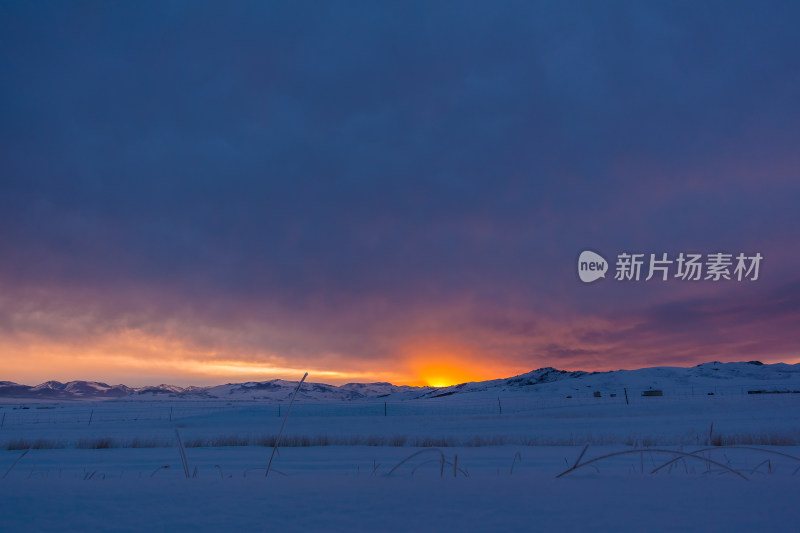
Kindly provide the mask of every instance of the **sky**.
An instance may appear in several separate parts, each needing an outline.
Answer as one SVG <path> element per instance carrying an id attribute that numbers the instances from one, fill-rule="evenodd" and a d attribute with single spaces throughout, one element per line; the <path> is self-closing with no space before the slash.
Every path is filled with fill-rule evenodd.
<path id="1" fill-rule="evenodd" d="M 590 370 L 693 365 L 712 360 L 800 363 L 800 32 L 800 5 L 794 2 L 438 2 L 154 2 L 0 1 L 0 379 L 30 384 L 81 379 L 112 383 L 197 385 L 285 378 L 332 383 L 387 381 L 399 384 L 445 384 L 506 377 L 542 367 Z M 678 254 L 732 254 L 731 279 L 645 278 L 651 254 L 665 254 L 675 270 Z M 607 260 L 606 277 L 587 284 L 578 277 L 578 256 L 588 249 Z M 642 279 L 614 279 L 619 254 L 645 253 Z M 733 270 L 738 254 L 762 256 L 757 279 L 737 280 Z"/>

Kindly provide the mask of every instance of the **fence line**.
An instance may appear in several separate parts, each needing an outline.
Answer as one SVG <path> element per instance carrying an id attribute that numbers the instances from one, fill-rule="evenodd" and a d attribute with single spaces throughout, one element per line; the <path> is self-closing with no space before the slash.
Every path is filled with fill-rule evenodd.
<path id="1" fill-rule="evenodd" d="M 341 401 L 296 401 L 291 417 L 366 416 L 473 415 L 504 416 L 551 408 L 605 404 L 626 405 L 625 389 L 590 389 L 563 392 L 556 395 L 551 392 L 519 391 L 497 395 L 477 393 L 430 398 L 391 401 L 376 399 Z M 206 399 L 194 400 L 171 400 L 145 401 L 109 400 L 97 402 L 32 403 L 8 404 L 0 406 L 4 424 L 0 431 L 20 426 L 42 424 L 59 424 L 92 427 L 119 422 L 158 421 L 174 423 L 195 417 L 223 416 L 235 412 L 256 418 L 279 417 L 287 402 L 271 400 L 253 400 L 231 401 Z M 800 400 L 800 392 L 790 387 L 782 389 L 762 384 L 747 386 L 738 385 L 702 386 L 658 389 L 663 395 L 644 396 L 645 389 L 632 387 L 627 389 L 627 401 L 632 405 L 668 403 L 702 397 L 712 401 L 736 397 L 745 397 L 752 401 L 779 396 Z M 772 391 L 781 391 L 787 394 L 776 394 Z"/>

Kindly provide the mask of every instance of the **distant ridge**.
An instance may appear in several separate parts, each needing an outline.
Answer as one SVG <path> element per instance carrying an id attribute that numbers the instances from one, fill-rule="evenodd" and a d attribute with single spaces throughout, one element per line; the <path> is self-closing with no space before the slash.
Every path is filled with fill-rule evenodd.
<path id="1" fill-rule="evenodd" d="M 564 394 L 585 393 L 604 390 L 678 388 L 696 387 L 700 390 L 716 391 L 719 386 L 745 388 L 755 387 L 754 392 L 789 392 L 800 391 L 800 363 L 792 365 L 781 363 L 767 364 L 757 361 L 723 363 L 716 361 L 691 367 L 651 367 L 634 370 L 622 370 L 601 372 L 568 371 L 545 367 L 510 378 L 466 383 L 445 387 L 425 387 L 399 386 L 388 383 L 351 383 L 339 386 L 306 382 L 298 393 L 298 401 L 351 401 L 377 399 L 401 400 L 444 397 L 462 394 L 512 392 L 545 392 Z M 139 388 L 88 381 L 71 381 L 66 383 L 49 381 L 33 386 L 23 385 L 8 381 L 0 381 L 0 399 L 73 400 L 201 399 L 282 401 L 288 399 L 298 383 L 276 379 L 262 382 L 249 382 L 203 387 L 181 387 L 164 384 Z"/>

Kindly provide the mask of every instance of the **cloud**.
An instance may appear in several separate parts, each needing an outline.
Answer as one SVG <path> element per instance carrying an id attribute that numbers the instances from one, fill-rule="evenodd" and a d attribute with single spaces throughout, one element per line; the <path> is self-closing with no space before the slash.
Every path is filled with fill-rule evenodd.
<path id="1" fill-rule="evenodd" d="M 0 166 L 5 172 L 0 190 L 0 285 L 6 289 L 0 328 L 8 340 L 23 334 L 57 344 L 125 337 L 126 332 L 213 352 L 226 361 L 278 357 L 282 369 L 309 366 L 381 373 L 406 363 L 409 345 L 447 343 L 471 363 L 501 361 L 505 372 L 537 365 L 604 367 L 612 360 L 657 363 L 734 350 L 786 354 L 796 340 L 775 297 L 718 294 L 710 286 L 601 286 L 590 290 L 576 284 L 572 264 L 580 249 L 662 251 L 762 251 L 769 266 L 759 296 L 795 280 L 800 219 L 795 205 L 800 189 L 796 179 L 800 80 L 796 5 L 757 7 L 745 4 L 613 4 L 509 3 L 502 10 L 477 2 L 383 5 L 253 4 L 181 6 L 145 3 L 87 9 L 80 6 L 10 4 L 0 24 Z"/>

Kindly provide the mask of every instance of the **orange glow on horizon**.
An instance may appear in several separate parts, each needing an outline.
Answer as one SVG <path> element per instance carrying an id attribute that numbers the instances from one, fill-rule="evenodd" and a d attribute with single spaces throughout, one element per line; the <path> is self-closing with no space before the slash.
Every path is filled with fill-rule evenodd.
<path id="1" fill-rule="evenodd" d="M 400 383 L 409 377 L 379 368 L 371 369 L 349 368 L 347 364 L 334 367 L 293 362 L 273 354 L 238 353 L 234 350 L 224 352 L 194 347 L 190 342 L 156 336 L 148 336 L 140 332 L 124 331 L 97 337 L 81 342 L 61 343 L 32 338 L 16 339 L 0 338 L 0 350 L 5 358 L 2 379 L 24 384 L 34 385 L 49 380 L 63 381 L 84 380 L 136 386 L 154 385 L 164 383 L 181 386 L 194 385 L 218 385 L 228 382 L 264 381 L 274 379 L 297 381 L 305 372 L 309 372 L 309 381 L 340 385 L 347 383 L 385 381 Z"/>
<path id="2" fill-rule="evenodd" d="M 446 364 L 438 364 L 434 363 L 422 367 L 418 370 L 421 380 L 424 385 L 435 387 L 445 387 L 467 382 L 480 380 L 481 378 L 470 372 L 454 366 Z"/>
<path id="3" fill-rule="evenodd" d="M 404 350 L 410 370 L 417 378 L 405 384 L 416 386 L 446 387 L 463 383 L 508 377 L 527 371 L 497 362 L 487 364 L 486 359 L 472 349 L 456 341 L 436 340 L 424 340 L 411 343 Z"/>
<path id="4" fill-rule="evenodd" d="M 139 386 L 167 383 L 180 386 L 195 385 L 217 385 L 229 382 L 264 381 L 272 379 L 297 380 L 305 371 L 309 372 L 309 381 L 337 385 L 354 382 L 387 382 L 397 385 L 444 387 L 468 382 L 507 377 L 529 370 L 515 368 L 496 360 L 489 362 L 472 348 L 452 341 L 427 340 L 405 345 L 399 356 L 378 360 L 365 369 L 363 360 L 351 360 L 345 356 L 331 357 L 323 362 L 310 355 L 307 360 L 283 357 L 279 354 L 199 346 L 187 339 L 149 334 L 135 330 L 121 330 L 69 342 L 59 342 L 23 334 L 14 338 L 0 337 L 0 349 L 5 355 L 3 379 L 31 385 L 53 379 L 59 381 L 84 380 Z"/>
<path id="5" fill-rule="evenodd" d="M 374 352 L 380 354 L 372 358 L 341 353 L 318 353 L 314 347 L 287 354 L 260 348 L 260 342 L 249 342 L 247 329 L 232 335 L 229 330 L 207 326 L 172 324 L 154 333 L 142 329 L 119 327 L 89 335 L 84 332 L 92 316 L 53 313 L 35 317 L 36 328 L 0 334 L 0 379 L 33 385 L 49 380 L 67 381 L 84 380 L 139 386 L 167 383 L 180 386 L 219 385 L 228 382 L 264 381 L 274 379 L 294 381 L 309 371 L 308 382 L 341 385 L 348 383 L 388 382 L 397 385 L 445 387 L 462 383 L 511 377 L 543 366 L 588 371 L 601 371 L 652 366 L 689 366 L 719 358 L 716 354 L 697 356 L 688 351 L 664 361 L 661 348 L 649 351 L 645 343 L 630 348 L 632 353 L 621 353 L 614 344 L 594 345 L 568 342 L 571 336 L 581 337 L 568 327 L 548 324 L 548 337 L 536 341 L 545 351 L 552 342 L 566 339 L 562 344 L 581 350 L 598 350 L 599 355 L 568 357 L 541 361 L 515 354 L 536 352 L 535 346 L 522 351 L 519 344 L 508 341 L 478 342 L 462 330 L 463 338 L 423 336 L 391 339 Z M 729 359 L 742 361 L 758 359 L 765 363 L 797 364 L 800 360 L 794 350 L 790 353 L 750 354 Z M 610 327 L 606 322 L 596 319 L 583 333 Z M 39 331 L 55 331 L 51 338 Z M 66 335 L 74 329 L 83 335 Z M 613 352 L 614 356 L 603 358 L 602 354 Z"/>

